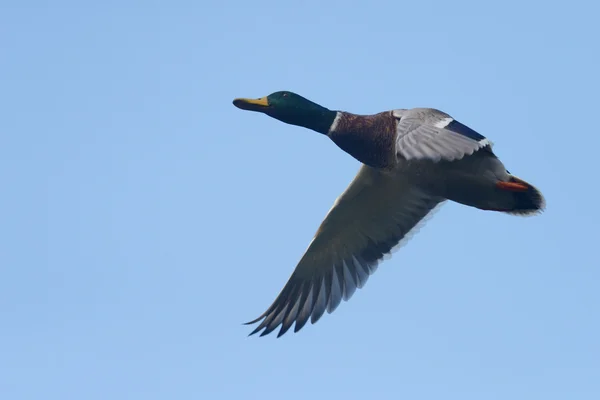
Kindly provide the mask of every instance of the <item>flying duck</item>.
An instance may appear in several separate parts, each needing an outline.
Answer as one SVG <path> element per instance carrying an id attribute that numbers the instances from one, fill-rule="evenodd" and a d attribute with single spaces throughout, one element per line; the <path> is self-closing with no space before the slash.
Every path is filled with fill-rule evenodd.
<path id="1" fill-rule="evenodd" d="M 336 199 L 282 291 L 264 313 L 246 324 L 260 323 L 249 335 L 261 332 L 262 337 L 280 327 L 278 337 L 286 333 L 295 322 L 294 332 L 303 328 L 309 319 L 314 325 L 327 312 L 332 313 L 342 300 L 348 300 L 358 288 L 362 288 L 383 258 L 406 240 L 424 218 L 445 201 L 449 200 L 480 209 L 524 216 L 536 214 L 544 210 L 545 201 L 540 191 L 529 183 L 509 173 L 492 150 L 492 144 L 487 138 L 443 112 L 432 108 L 395 109 L 371 115 L 361 115 L 327 109 L 291 91 L 280 91 L 258 99 L 236 98 L 232 104 L 241 109 L 263 113 L 282 122 L 307 128 L 328 136 L 340 148 L 362 163 L 358 173 L 344 192 Z"/>

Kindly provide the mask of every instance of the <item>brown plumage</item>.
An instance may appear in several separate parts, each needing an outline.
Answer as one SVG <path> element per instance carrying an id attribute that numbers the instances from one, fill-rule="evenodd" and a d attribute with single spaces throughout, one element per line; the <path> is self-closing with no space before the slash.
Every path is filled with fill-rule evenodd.
<path id="1" fill-rule="evenodd" d="M 395 156 L 393 151 L 396 134 L 397 119 L 392 115 L 391 111 L 370 115 L 359 115 L 348 113 L 340 113 L 334 131 L 329 132 L 328 135 L 337 145 L 363 163 L 376 168 L 388 169 L 393 167 L 396 163 Z"/>

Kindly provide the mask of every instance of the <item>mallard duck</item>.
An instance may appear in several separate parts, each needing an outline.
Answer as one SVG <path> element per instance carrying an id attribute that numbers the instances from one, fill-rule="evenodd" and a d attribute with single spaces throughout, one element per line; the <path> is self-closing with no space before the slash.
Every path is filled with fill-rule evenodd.
<path id="1" fill-rule="evenodd" d="M 485 137 L 442 111 L 430 108 L 396 109 L 371 115 L 358 115 L 342 111 L 330 110 L 290 91 L 280 91 L 258 99 L 237 98 L 232 103 L 240 109 L 260 112 L 288 124 L 304 127 L 328 136 L 336 145 L 362 163 L 358 173 L 344 192 L 336 199 L 285 286 L 269 308 L 260 317 L 246 324 L 260 323 L 249 335 L 262 331 L 261 337 L 281 326 L 277 337 L 286 333 L 295 322 L 294 332 L 303 328 L 309 319 L 314 324 L 327 312 L 332 313 L 343 300 L 349 300 L 357 288 L 362 288 L 383 258 L 406 240 L 424 218 L 447 199 L 475 208 L 523 216 L 536 214 L 544 209 L 545 201 L 539 190 L 529 183 L 509 173 L 492 150 L 492 143 Z"/>

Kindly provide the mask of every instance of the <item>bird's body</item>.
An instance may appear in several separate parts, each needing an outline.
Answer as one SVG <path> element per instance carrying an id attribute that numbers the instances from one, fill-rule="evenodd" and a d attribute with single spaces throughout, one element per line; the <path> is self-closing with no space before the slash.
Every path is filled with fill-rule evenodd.
<path id="1" fill-rule="evenodd" d="M 511 198 L 503 198 L 498 192 L 496 185 L 498 181 L 508 182 L 511 178 L 503 165 L 491 150 L 491 144 L 488 139 L 478 134 L 441 111 L 429 108 L 420 108 L 408 110 L 394 110 L 367 116 L 338 112 L 331 129 L 327 134 L 339 147 L 364 164 L 398 180 L 408 179 L 410 184 L 420 188 L 429 193 L 467 205 L 488 210 L 512 210 L 516 206 L 511 203 Z M 450 136 L 446 143 L 441 139 L 445 134 Z M 471 136 L 466 136 L 461 132 L 467 132 Z M 450 125 L 455 131 L 449 130 Z M 451 140 L 457 138 L 455 143 Z"/>
<path id="2" fill-rule="evenodd" d="M 422 220 L 446 199 L 476 208 L 522 215 L 536 214 L 544 208 L 544 198 L 535 187 L 509 173 L 493 152 L 491 141 L 441 111 L 429 108 L 399 109 L 371 115 L 358 115 L 340 111 L 331 111 L 290 92 L 277 92 L 265 98 L 256 100 L 238 99 L 233 102 L 239 108 L 262 112 L 284 122 L 306 127 L 327 135 L 334 143 L 363 164 L 355 178 L 343 194 L 336 200 L 289 280 L 273 304 L 257 319 L 249 323 L 261 322 L 253 333 L 263 330 L 262 336 L 281 326 L 280 335 L 286 332 L 295 321 L 295 332 L 302 328 L 309 319 L 314 323 L 327 311 L 332 312 L 343 299 L 347 301 L 357 288 L 362 287 L 381 259 L 409 237 Z"/>

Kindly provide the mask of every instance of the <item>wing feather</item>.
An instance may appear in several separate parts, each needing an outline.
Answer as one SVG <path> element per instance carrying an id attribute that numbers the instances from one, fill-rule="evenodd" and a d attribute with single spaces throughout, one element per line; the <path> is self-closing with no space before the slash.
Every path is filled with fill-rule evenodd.
<path id="1" fill-rule="evenodd" d="M 441 118 L 447 114 L 441 114 L 436 118 L 435 110 L 429 110 L 434 116 L 424 117 L 423 110 L 411 117 L 410 111 L 403 114 L 403 118 L 399 118 L 397 127 L 396 154 L 407 160 L 422 160 L 426 159 L 437 162 L 441 160 L 452 161 L 461 159 L 483 148 L 491 147 L 491 142 L 483 136 L 473 130 L 450 117 Z"/>
<path id="2" fill-rule="evenodd" d="M 285 286 L 270 307 L 259 317 L 247 324 L 261 322 L 251 334 L 261 331 L 261 337 L 281 326 L 278 336 L 285 334 L 295 321 L 295 332 L 299 331 L 309 320 L 314 324 L 326 313 L 332 313 L 342 302 L 350 299 L 357 289 L 364 287 L 368 279 L 376 270 L 379 262 L 405 239 L 420 221 L 444 200 L 426 193 L 412 186 L 400 176 L 391 176 L 363 164 L 353 182 L 335 202 Z"/>

